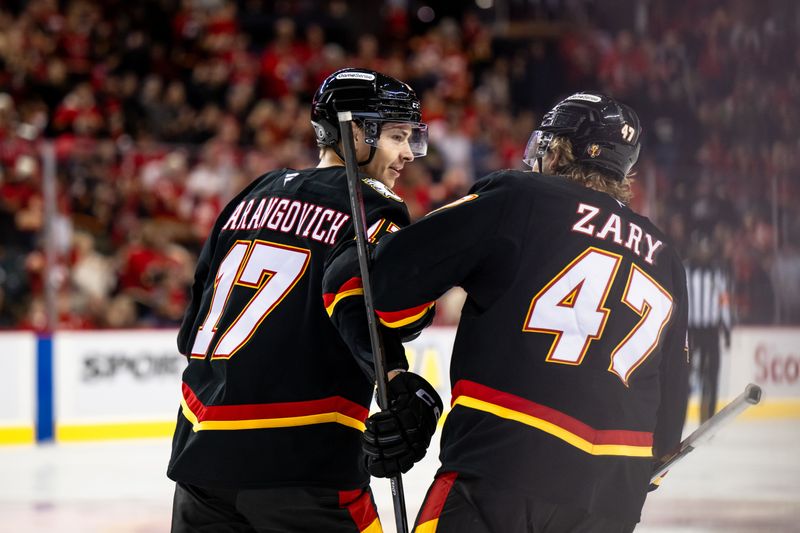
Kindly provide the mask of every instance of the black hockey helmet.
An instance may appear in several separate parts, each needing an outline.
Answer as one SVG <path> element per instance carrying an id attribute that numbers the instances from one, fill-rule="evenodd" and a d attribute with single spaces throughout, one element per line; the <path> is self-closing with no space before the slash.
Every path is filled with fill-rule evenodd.
<path id="1" fill-rule="evenodd" d="M 337 144 L 340 136 L 339 123 L 337 113 L 344 111 L 352 112 L 353 119 L 364 129 L 365 141 L 372 149 L 369 161 L 378 145 L 382 124 L 387 122 L 406 123 L 412 125 L 412 134 L 408 141 L 414 157 L 420 157 L 427 154 L 427 125 L 421 122 L 421 106 L 416 94 L 410 86 L 392 77 L 368 69 L 346 68 L 333 73 L 320 85 L 312 100 L 311 121 L 315 131 L 318 147 L 332 147 L 338 152 Z"/>
<path id="2" fill-rule="evenodd" d="M 600 93 L 588 92 L 579 92 L 559 102 L 555 107 L 545 114 L 539 127 L 532 134 L 529 140 L 523 161 L 533 168 L 536 161 L 541 161 L 554 137 L 565 137 L 571 141 L 577 163 L 599 168 L 618 180 L 624 179 L 638 158 L 641 145 L 640 141 L 641 129 L 639 118 L 632 108 Z"/>

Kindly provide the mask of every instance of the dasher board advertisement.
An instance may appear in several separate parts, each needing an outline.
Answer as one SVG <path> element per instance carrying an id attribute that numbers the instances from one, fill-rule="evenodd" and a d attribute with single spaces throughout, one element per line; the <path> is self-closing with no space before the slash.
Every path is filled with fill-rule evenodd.
<path id="1" fill-rule="evenodd" d="M 126 330 L 83 332 L 59 332 L 53 336 L 53 351 L 55 410 L 55 437 L 57 441 L 88 440 L 111 438 L 169 436 L 173 431 L 180 401 L 180 381 L 187 360 L 176 350 L 176 331 L 171 330 Z"/>
<path id="2" fill-rule="evenodd" d="M 26 444 L 33 443 L 35 438 L 36 361 L 37 339 L 33 333 L 25 332 L 1 332 L 0 338 L 0 444 Z"/>

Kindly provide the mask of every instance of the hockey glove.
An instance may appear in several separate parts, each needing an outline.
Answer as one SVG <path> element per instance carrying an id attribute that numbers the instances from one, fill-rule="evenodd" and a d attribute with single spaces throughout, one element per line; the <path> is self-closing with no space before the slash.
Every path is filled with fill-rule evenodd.
<path id="1" fill-rule="evenodd" d="M 443 408 L 442 400 L 432 386 L 422 377 L 410 372 L 402 372 L 395 377 L 388 383 L 388 389 L 390 404 L 389 409 L 374 414 L 367 419 L 362 444 L 367 460 L 367 468 L 372 476 L 387 478 L 406 472 L 418 461 L 424 457 L 433 435 Z"/>

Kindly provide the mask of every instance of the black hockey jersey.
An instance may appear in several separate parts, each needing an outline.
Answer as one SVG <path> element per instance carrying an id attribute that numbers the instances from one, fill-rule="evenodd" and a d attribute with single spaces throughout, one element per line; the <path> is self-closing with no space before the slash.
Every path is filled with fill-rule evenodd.
<path id="1" fill-rule="evenodd" d="M 655 459 L 674 448 L 680 440 L 687 400 L 689 367 L 686 348 L 687 301 L 685 275 L 679 256 L 652 223 L 609 196 L 560 177 L 503 170 L 478 181 L 468 195 L 379 242 L 372 276 L 378 315 L 396 315 L 435 299 L 452 286 L 462 286 L 468 294 L 461 316 L 451 362 L 452 408 L 444 426 L 441 451 L 442 470 L 477 475 L 553 503 L 571 505 L 621 521 L 638 521 Z"/>
<path id="2" fill-rule="evenodd" d="M 178 346 L 189 360 L 182 382 L 182 400 L 168 473 L 171 478 L 203 486 L 260 487 L 288 485 L 325 486 L 345 490 L 366 486 L 369 479 L 361 455 L 360 440 L 374 388 L 368 333 L 358 267 L 336 259 L 355 242 L 344 166 L 319 169 L 274 171 L 257 179 L 223 209 L 199 257 L 191 300 L 179 332 Z M 404 202 L 381 183 L 365 177 L 362 185 L 368 229 L 372 240 L 409 223 Z M 407 367 L 399 340 L 392 354 L 389 368 Z M 340 334 L 331 320 L 344 312 L 354 316 Z"/>

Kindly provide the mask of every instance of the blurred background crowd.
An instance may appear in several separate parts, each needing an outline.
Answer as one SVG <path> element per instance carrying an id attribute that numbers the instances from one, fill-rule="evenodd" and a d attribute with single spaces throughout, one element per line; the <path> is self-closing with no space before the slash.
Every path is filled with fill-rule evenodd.
<path id="1" fill-rule="evenodd" d="M 315 166 L 318 157 L 309 120 L 309 102 L 317 86 L 329 73 L 346 66 L 370 67 L 409 82 L 421 96 L 430 134 L 430 155 L 407 167 L 397 188 L 415 218 L 464 194 L 474 180 L 497 168 L 522 168 L 521 155 L 531 130 L 558 99 L 578 90 L 602 90 L 633 106 L 643 119 L 644 145 L 637 169 L 634 206 L 661 226 L 687 259 L 700 255 L 730 272 L 730 304 L 736 324 L 800 324 L 800 137 L 796 128 L 800 121 L 800 4 L 792 0 L 480 0 L 460 2 L 305 0 L 6 0 L 0 4 L 0 327 L 34 329 L 172 327 L 180 322 L 199 249 L 223 205 L 249 181 L 273 168 Z M 49 204 L 44 179 L 49 172 L 57 178 Z M 439 320 L 446 323 L 458 316 L 445 305 Z"/>

